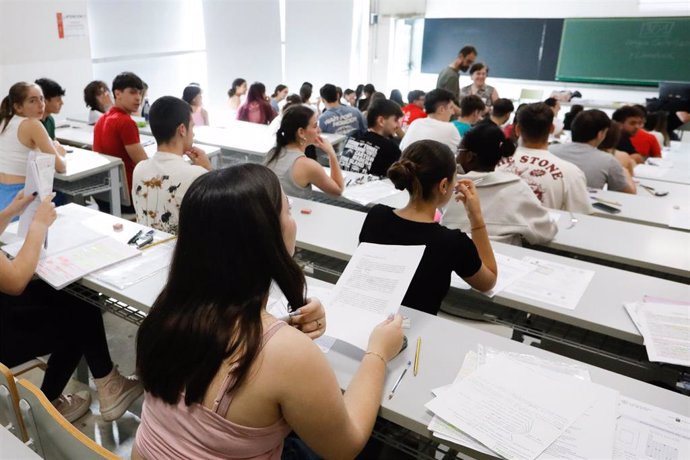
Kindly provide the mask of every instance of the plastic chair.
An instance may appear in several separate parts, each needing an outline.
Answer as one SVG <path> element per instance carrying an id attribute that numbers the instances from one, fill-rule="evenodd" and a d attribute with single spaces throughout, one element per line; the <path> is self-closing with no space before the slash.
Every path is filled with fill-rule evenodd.
<path id="1" fill-rule="evenodd" d="M 27 440 L 27 435 L 20 416 L 18 401 L 18 395 L 14 376 L 8 367 L 0 363 L 0 424 L 3 426 L 15 436 L 23 442 Z"/>
<path id="2" fill-rule="evenodd" d="M 59 460 L 78 459 L 83 460 L 100 459 L 115 460 L 120 458 L 95 442 L 82 433 L 64 418 L 37 387 L 23 378 L 17 384 L 19 399 L 19 409 L 28 437 L 28 446 L 46 460 Z"/>

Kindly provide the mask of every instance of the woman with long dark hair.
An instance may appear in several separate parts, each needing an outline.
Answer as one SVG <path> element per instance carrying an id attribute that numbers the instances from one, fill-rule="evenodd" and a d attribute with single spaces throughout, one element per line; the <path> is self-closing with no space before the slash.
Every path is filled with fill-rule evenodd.
<path id="1" fill-rule="evenodd" d="M 259 82 L 254 82 L 249 88 L 245 102 L 240 107 L 237 114 L 237 119 L 243 121 L 261 124 L 269 124 L 277 115 L 274 111 L 266 95 L 265 85 Z"/>
<path id="2" fill-rule="evenodd" d="M 297 105 L 290 108 L 283 113 L 281 123 L 276 136 L 276 145 L 269 154 L 266 166 L 273 170 L 279 179 L 284 191 L 288 195 L 302 198 L 311 196 L 313 184 L 329 195 L 340 196 L 345 188 L 344 180 L 337 156 L 333 147 L 327 140 L 321 137 L 316 114 L 312 109 L 303 105 Z M 316 146 L 328 155 L 330 170 L 330 175 L 327 175 L 323 167 L 316 161 L 306 156 L 305 151 L 310 144 Z"/>
<path id="3" fill-rule="evenodd" d="M 192 184 L 182 202 L 178 238 L 167 282 L 137 334 L 137 370 L 147 393 L 132 458 L 223 458 L 280 459 L 284 437 L 292 430 L 318 454 L 325 457 L 354 457 L 369 438 L 381 399 L 387 361 L 399 351 L 402 343 L 401 316 L 385 321 L 372 332 L 367 353 L 344 396 L 324 355 L 307 336 L 267 313 L 265 309 L 272 281 L 276 283 L 293 307 L 305 306 L 305 277 L 292 257 L 295 247 L 296 226 L 277 178 L 267 167 L 247 163 L 202 175 Z"/>
<path id="4" fill-rule="evenodd" d="M 247 83 L 245 79 L 241 78 L 236 78 L 232 83 L 230 88 L 227 93 L 228 95 L 228 105 L 230 109 L 231 114 L 231 118 L 235 118 L 237 111 L 241 104 L 241 96 L 245 95 L 247 91 Z"/>

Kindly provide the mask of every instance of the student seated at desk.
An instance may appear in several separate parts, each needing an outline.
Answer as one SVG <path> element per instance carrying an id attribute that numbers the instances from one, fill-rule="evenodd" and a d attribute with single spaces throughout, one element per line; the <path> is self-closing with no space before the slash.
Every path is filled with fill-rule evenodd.
<path id="1" fill-rule="evenodd" d="M 571 127 L 572 143 L 555 144 L 549 145 L 549 151 L 558 157 L 575 165 L 584 172 L 588 188 L 601 189 L 606 185 L 608 190 L 636 194 L 636 187 L 629 172 L 623 168 L 619 162 L 612 156 L 600 151 L 598 147 L 606 136 L 611 123 L 609 117 L 601 110 L 593 109 L 580 112 L 573 121 Z"/>
<path id="2" fill-rule="evenodd" d="M 239 107 L 237 114 L 237 120 L 266 125 L 270 123 L 277 115 L 274 111 L 266 95 L 265 85 L 259 82 L 254 82 L 249 88 L 245 102 Z"/>
<path id="3" fill-rule="evenodd" d="M 577 166 L 559 158 L 548 151 L 548 143 L 549 135 L 554 129 L 553 121 L 554 115 L 553 109 L 544 103 L 534 103 L 525 106 L 519 110 L 517 117 L 517 124 L 514 129 L 521 142 L 513 156 L 502 160 L 496 170 L 513 173 L 521 177 L 529 186 L 544 206 L 551 208 L 589 214 L 593 211 L 590 202 L 585 175 Z"/>
<path id="4" fill-rule="evenodd" d="M 388 169 L 393 163 L 399 159 L 401 152 L 397 144 L 390 139 L 398 126 L 398 120 L 403 116 L 399 105 L 389 100 L 381 100 L 371 104 L 367 111 L 367 120 L 369 128 L 367 133 L 348 138 L 340 157 L 340 165 L 345 170 L 365 174 L 370 174 L 378 176 L 385 176 Z"/>
<path id="5" fill-rule="evenodd" d="M 136 74 L 129 72 L 123 72 L 115 77 L 112 84 L 112 91 L 115 97 L 115 105 L 99 119 L 94 128 L 93 151 L 113 156 L 122 159 L 125 167 L 126 182 L 125 191 L 130 195 L 132 188 L 132 174 L 136 164 L 149 158 L 140 142 L 139 130 L 135 122 L 131 117 L 140 107 L 144 83 Z"/>
<path id="6" fill-rule="evenodd" d="M 279 459 L 284 458 L 315 458 L 297 455 L 307 449 L 303 443 L 325 458 L 355 458 L 370 436 L 381 401 L 387 362 L 399 352 L 402 345 L 402 319 L 399 315 L 378 325 L 370 336 L 368 350 L 343 396 L 332 368 L 318 347 L 309 339 L 321 336 L 326 330 L 324 311 L 318 299 L 305 299 L 305 276 L 294 260 L 296 226 L 276 175 L 261 165 L 245 164 L 205 174 L 191 185 L 180 212 L 180 229 L 168 281 L 137 333 L 137 370 L 147 393 L 132 455 L 132 459 L 185 458 Z M 266 312 L 271 282 L 275 282 L 290 303 L 301 313 L 288 319 L 300 331 Z M 293 430 L 301 439 L 285 437 Z"/>
<path id="7" fill-rule="evenodd" d="M 599 150 L 611 154 L 629 174 L 632 178 L 634 175 L 634 169 L 637 163 L 631 157 L 628 153 L 617 149 L 622 135 L 621 124 L 613 120 L 612 119 L 611 124 L 603 141 L 598 146 Z"/>
<path id="8" fill-rule="evenodd" d="M 427 118 L 420 118 L 411 123 L 406 132 L 400 144 L 400 148 L 404 151 L 409 145 L 417 141 L 429 139 L 441 142 L 448 146 L 454 157 L 460 143 L 461 137 L 458 131 L 450 121 L 455 109 L 454 110 L 453 94 L 445 89 L 435 89 L 426 94 L 424 104 L 425 109 L 427 114 Z"/>
<path id="9" fill-rule="evenodd" d="M 537 244 L 551 241 L 558 231 L 558 226 L 550 219 L 548 209 L 541 204 L 527 184 L 514 174 L 494 170 L 501 158 L 511 156 L 515 150 L 514 144 L 506 139 L 501 129 L 492 123 L 481 123 L 468 132 L 463 138 L 457 160 L 466 174 L 457 178 L 478 181 L 475 185 L 489 236 L 492 240 L 520 246 L 523 238 L 531 244 Z M 472 225 L 465 209 L 461 203 L 452 200 L 448 203 L 440 224 L 452 229 L 459 229 L 466 233 L 470 232 Z"/>
<path id="10" fill-rule="evenodd" d="M 96 307 L 62 291 L 58 291 L 38 279 L 32 280 L 49 226 L 54 222 L 57 216 L 51 197 L 46 197 L 38 207 L 21 250 L 12 261 L 0 254 L 0 362 L 10 367 L 16 366 L 39 356 L 50 354 L 41 389 L 45 395 L 68 422 L 74 422 L 89 410 L 91 399 L 89 391 L 81 391 L 75 394 L 61 394 L 83 355 L 94 378 L 99 399 L 101 416 L 106 421 L 112 421 L 121 417 L 127 409 L 144 391 L 135 377 L 123 377 L 112 363 L 108 348 L 101 311 Z M 4 232 L 11 219 L 20 214 L 36 197 L 20 192 L 9 205 L 0 211 L 0 233 Z"/>
<path id="11" fill-rule="evenodd" d="M 459 132 L 460 136 L 464 136 L 481 118 L 484 112 L 486 107 L 482 99 L 474 95 L 470 95 L 463 97 L 460 103 L 460 117 L 456 120 L 451 121 Z"/>
<path id="12" fill-rule="evenodd" d="M 179 209 L 186 191 L 194 180 L 212 169 L 211 163 L 203 150 L 193 146 L 194 124 L 191 107 L 183 100 L 170 96 L 163 96 L 153 103 L 150 113 L 150 127 L 159 149 L 152 157 L 137 164 L 133 174 L 133 190 L 132 197 L 138 223 L 166 232 L 176 234 L 178 229 Z M 183 158 L 185 154 L 191 159 L 190 165 Z"/>
<path id="13" fill-rule="evenodd" d="M 190 83 L 183 91 L 182 99 L 192 107 L 192 118 L 195 126 L 209 126 L 209 121 L 208 112 L 203 108 L 202 95 L 202 91 L 200 85 L 196 83 Z"/>
<path id="14" fill-rule="evenodd" d="M 45 108 L 41 122 L 46 129 L 51 140 L 55 140 L 55 121 L 53 115 L 59 113 L 64 103 L 62 99 L 65 94 L 65 89 L 60 86 L 56 81 L 46 78 L 39 78 L 35 82 L 41 89 L 44 96 Z"/>
<path id="15" fill-rule="evenodd" d="M 341 134 L 345 136 L 354 136 L 366 133 L 367 127 L 363 116 L 361 112 L 355 108 L 340 104 L 338 94 L 335 85 L 327 84 L 320 89 L 320 94 L 321 98 L 324 102 L 326 109 L 319 117 L 319 126 L 322 132 L 329 133 Z"/>
<path id="16" fill-rule="evenodd" d="M 280 105 L 281 101 L 285 100 L 289 93 L 289 90 L 287 86 L 282 84 L 280 84 L 275 87 L 273 94 L 271 95 L 270 102 L 271 106 L 276 114 L 280 114 Z"/>
<path id="17" fill-rule="evenodd" d="M 584 110 L 583 106 L 579 104 L 573 104 L 570 108 L 569 112 L 565 114 L 563 124 L 564 122 L 564 130 L 571 130 L 572 122 L 577 115 Z"/>
<path id="18" fill-rule="evenodd" d="M 105 82 L 101 81 L 91 81 L 84 89 L 84 100 L 86 105 L 90 110 L 88 116 L 88 125 L 94 125 L 103 114 L 110 110 L 113 105 L 113 103 L 110 90 Z"/>
<path id="19" fill-rule="evenodd" d="M 615 111 L 612 116 L 612 119 L 620 123 L 624 134 L 621 138 L 620 150 L 627 151 L 634 160 L 638 163 L 644 163 L 648 157 L 661 157 L 661 148 L 655 136 L 647 132 L 643 128 L 646 114 L 640 107 L 634 106 L 623 106 Z M 628 140 L 634 150 L 631 152 L 629 147 L 622 142 Z"/>
<path id="20" fill-rule="evenodd" d="M 50 138 L 41 121 L 45 108 L 44 98 L 41 89 L 38 85 L 24 82 L 18 82 L 12 86 L 0 105 L 0 209 L 7 207 L 12 201 L 17 193 L 24 188 L 29 153 L 35 151 L 55 155 L 55 171 L 60 172 L 65 172 L 64 150 Z"/>
<path id="21" fill-rule="evenodd" d="M 403 117 L 401 124 L 401 129 L 406 132 L 410 124 L 418 118 L 426 118 L 427 114 L 424 110 L 424 105 L 426 93 L 420 90 L 413 90 L 408 93 L 408 104 L 402 107 Z"/>
<path id="22" fill-rule="evenodd" d="M 410 197 L 409 204 L 400 210 L 379 204 L 371 208 L 364 222 L 359 237 L 360 242 L 395 245 L 425 245 L 426 249 L 402 303 L 405 306 L 436 315 L 439 311 L 442 301 L 449 289 L 451 272 L 454 271 L 474 288 L 483 291 L 489 290 L 495 285 L 497 272 L 496 264 L 484 221 L 476 188 L 471 180 L 464 179 L 456 181 L 456 165 L 454 156 L 447 146 L 436 141 L 426 140 L 416 142 L 405 149 L 400 160 L 392 165 L 388 172 L 388 176 L 398 190 L 408 190 Z M 436 210 L 445 206 L 453 196 L 457 192 L 456 199 L 464 204 L 471 226 L 471 239 L 463 232 L 446 228 L 435 222 Z"/>
<path id="23" fill-rule="evenodd" d="M 245 79 L 241 78 L 236 78 L 232 83 L 230 88 L 227 93 L 228 95 L 228 106 L 230 110 L 230 116 L 231 120 L 236 119 L 237 112 L 241 104 L 241 96 L 245 95 L 247 91 L 247 84 Z"/>
<path id="24" fill-rule="evenodd" d="M 509 119 L 515 108 L 511 100 L 503 98 L 498 98 L 493 105 L 490 114 L 478 123 L 491 123 L 499 127 L 503 127 Z"/>
<path id="25" fill-rule="evenodd" d="M 335 196 L 340 196 L 346 187 L 336 153 L 329 141 L 321 138 L 316 114 L 311 108 L 304 105 L 297 105 L 286 110 L 283 114 L 280 126 L 276 135 L 276 146 L 269 152 L 266 164 L 278 177 L 284 190 L 287 195 L 302 198 L 310 198 L 312 191 L 312 183 L 325 193 Z M 316 161 L 305 156 L 305 151 L 310 144 L 317 147 L 327 154 L 330 168 L 330 176 L 326 174 L 324 168 Z"/>
<path id="26" fill-rule="evenodd" d="M 551 97 L 545 100 L 544 103 L 551 108 L 554 114 L 553 120 L 553 124 L 554 128 L 552 134 L 555 138 L 559 138 L 563 132 L 564 128 L 564 123 L 557 117 L 561 109 L 560 101 L 555 98 Z"/>

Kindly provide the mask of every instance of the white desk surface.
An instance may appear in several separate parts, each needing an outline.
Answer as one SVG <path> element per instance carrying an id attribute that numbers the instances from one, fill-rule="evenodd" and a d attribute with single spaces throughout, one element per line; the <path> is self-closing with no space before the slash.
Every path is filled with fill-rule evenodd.
<path id="1" fill-rule="evenodd" d="M 69 182 L 78 180 L 98 173 L 107 171 L 122 164 L 122 160 L 112 156 L 96 153 L 90 150 L 87 150 L 76 147 L 69 147 L 65 150 L 71 151 L 66 154 L 66 173 L 56 173 L 55 178 L 59 180 Z"/>
<path id="2" fill-rule="evenodd" d="M 684 195 L 670 193 L 662 197 L 654 196 L 638 185 L 638 191 L 637 195 L 612 191 L 598 190 L 590 193 L 591 197 L 602 199 L 612 203 L 605 203 L 620 209 L 621 213 L 613 214 L 594 208 L 594 216 L 602 217 L 658 227 L 667 228 L 675 207 L 690 211 L 690 186 L 683 186 L 688 188 L 688 195 Z M 644 181 L 645 185 L 649 185 L 656 188 L 650 181 Z M 666 189 L 663 185 L 659 185 L 662 190 Z M 597 202 L 592 199 L 592 203 Z"/>
<path id="3" fill-rule="evenodd" d="M 72 123 L 69 127 L 64 127 L 56 128 L 55 133 L 56 137 L 60 142 L 72 145 L 76 145 L 83 148 L 92 149 L 93 147 L 93 126 Z M 153 145 L 155 149 L 156 143 L 154 137 L 147 135 L 140 135 L 140 142 L 144 148 Z"/>
<path id="4" fill-rule="evenodd" d="M 0 458 L 4 459 L 19 460 L 39 460 L 42 458 L 28 447 L 3 426 L 0 425 Z"/>
<path id="5" fill-rule="evenodd" d="M 578 222 L 574 227 L 569 229 L 570 217 L 568 212 L 560 211 L 553 211 L 561 214 L 558 224 L 559 230 L 554 239 L 543 246 L 574 254 L 583 255 L 657 271 L 690 278 L 690 233 L 609 219 L 604 219 L 594 216 L 576 214 Z"/>
<path id="6" fill-rule="evenodd" d="M 677 299 L 690 299 L 690 286 L 649 276 L 516 246 L 493 242 L 492 246 L 496 252 L 516 258 L 530 256 L 580 268 L 595 271 L 595 275 L 575 310 L 564 309 L 515 295 L 500 293 L 492 300 L 497 304 L 538 315 L 561 322 L 635 343 L 642 343 L 642 337 L 623 308 L 623 302 L 638 301 L 647 295 Z M 293 202 L 292 214 L 297 224 L 297 247 L 344 260 L 348 260 L 356 249 L 360 230 L 365 217 L 364 213 L 301 199 L 291 198 Z M 305 208 L 311 209 L 311 214 L 303 214 L 299 211 Z M 470 293 L 474 296 L 481 296 L 477 293 Z"/>
<path id="7" fill-rule="evenodd" d="M 402 307 L 400 312 L 411 319 L 411 329 L 404 331 L 412 345 L 417 337 L 423 337 L 420 359 L 420 373 L 415 377 L 409 374 L 399 386 L 393 399 L 382 398 L 380 415 L 390 421 L 425 436 L 431 435 L 426 428 L 432 415 L 423 407 L 431 398 L 431 389 L 453 381 L 467 352 L 476 350 L 478 344 L 504 351 L 532 354 L 541 358 L 576 363 L 576 361 L 455 322 Z M 592 381 L 612 388 L 624 395 L 690 417 L 690 407 L 685 396 L 590 365 L 579 363 L 587 368 L 591 375 Z M 95 280 L 85 280 L 81 283 L 102 293 L 108 293 L 119 300 L 148 312 L 153 300 L 164 286 L 165 275 L 148 278 L 123 291 L 107 289 Z M 362 351 L 341 342 L 337 342 L 326 356 L 335 372 L 341 388 L 348 386 L 361 361 Z M 390 388 L 407 362 L 414 358 L 415 346 L 409 347 L 389 363 L 384 389 Z M 111 221 L 123 220 L 101 213 L 105 228 L 111 225 Z M 324 281 L 308 279 L 308 284 L 327 285 Z M 89 213 L 97 213 L 89 209 Z"/>

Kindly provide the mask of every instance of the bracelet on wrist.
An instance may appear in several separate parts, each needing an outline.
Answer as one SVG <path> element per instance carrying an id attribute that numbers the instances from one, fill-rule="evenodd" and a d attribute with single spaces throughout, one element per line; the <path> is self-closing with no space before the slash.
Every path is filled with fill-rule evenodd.
<path id="1" fill-rule="evenodd" d="M 484 229 L 486 228 L 486 225 L 485 224 L 480 226 L 474 227 L 473 228 L 472 226 L 471 231 L 474 231 Z"/>
<path id="2" fill-rule="evenodd" d="M 366 351 L 364 355 L 370 355 L 378 357 L 383 363 L 385 367 L 386 365 L 386 361 L 384 357 L 380 354 L 376 352 L 372 351 Z"/>

